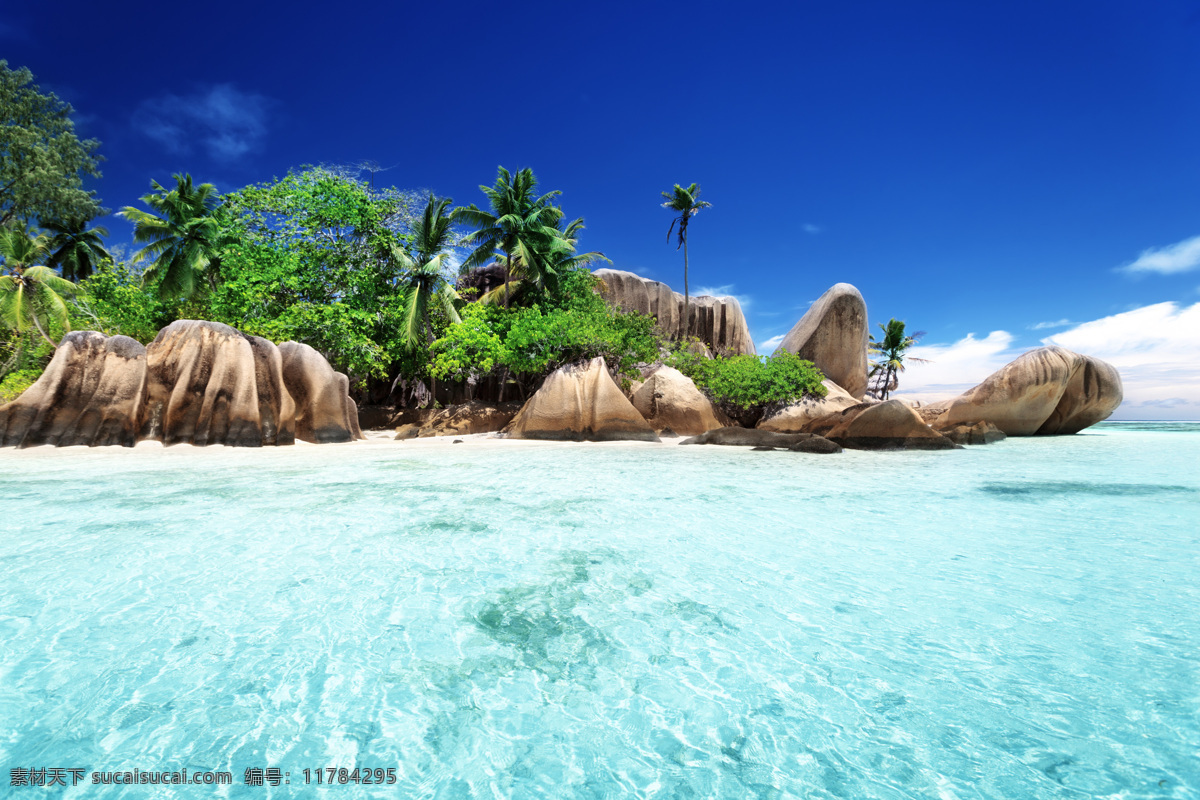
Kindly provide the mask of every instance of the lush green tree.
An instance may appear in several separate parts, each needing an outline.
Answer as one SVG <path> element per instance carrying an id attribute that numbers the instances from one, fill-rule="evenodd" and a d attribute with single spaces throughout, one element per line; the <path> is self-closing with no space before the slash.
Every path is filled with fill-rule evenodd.
<path id="1" fill-rule="evenodd" d="M 3 266 L 7 274 L 0 275 L 0 321 L 18 334 L 32 326 L 50 346 L 58 346 L 50 334 L 52 322 L 64 330 L 69 330 L 69 315 L 66 299 L 76 291 L 75 285 L 59 276 L 44 264 L 49 255 L 48 238 L 41 234 L 34 235 L 23 228 L 8 227 L 0 229 L 0 255 L 4 260 Z"/>
<path id="2" fill-rule="evenodd" d="M 401 297 L 403 268 L 395 253 L 410 247 L 401 197 L 376 191 L 349 175 L 321 168 L 309 168 L 270 182 L 249 186 L 225 196 L 220 219 L 229 242 L 221 248 L 221 283 L 211 292 L 210 317 L 271 340 L 295 339 L 317 348 L 338 369 L 359 380 L 369 377 L 384 379 L 396 364 L 413 371 L 424 367 L 422 351 L 406 352 Z M 429 314 L 435 332 L 444 324 L 437 313 Z"/>
<path id="3" fill-rule="evenodd" d="M 446 259 L 454 237 L 451 227 L 453 220 L 447 210 L 452 202 L 450 198 L 437 198 L 431 193 L 422 216 L 413 227 L 411 245 L 413 257 L 399 247 L 394 247 L 393 254 L 403 270 L 399 280 L 401 288 L 400 299 L 404 341 L 407 346 L 414 347 L 423 339 L 427 343 L 432 342 L 433 337 L 429 322 L 429 310 L 432 303 L 439 303 L 447 317 L 456 323 L 461 321 L 456 307 L 459 297 L 446 276 Z"/>
<path id="4" fill-rule="evenodd" d="M 533 389 L 547 374 L 563 365 L 600 356 L 616 372 L 629 378 L 637 374 L 636 365 L 657 357 L 660 343 L 656 335 L 654 318 L 643 314 L 621 312 L 607 305 L 594 290 L 596 279 L 584 268 L 563 274 L 556 291 L 544 298 L 544 305 L 509 309 L 475 303 L 464 309 L 462 322 L 450 325 L 432 347 L 431 375 L 440 379 L 475 380 L 489 373 L 498 374 L 503 385 L 511 375 L 523 389 Z"/>
<path id="5" fill-rule="evenodd" d="M 51 93 L 41 93 L 28 69 L 10 70 L 6 61 L 0 59 L 0 223 L 76 219 L 88 220 L 104 213 L 94 193 L 83 188 L 83 177 L 99 177 L 98 141 L 80 140 L 75 133 L 71 106 Z"/>
<path id="6" fill-rule="evenodd" d="M 152 180 L 153 191 L 140 198 L 154 213 L 131 207 L 124 207 L 119 214 L 134 223 L 134 242 L 145 245 L 134 257 L 153 259 L 145 271 L 147 280 L 156 283 L 162 296 L 188 298 L 201 289 L 206 281 L 210 287 L 215 287 L 219 277 L 218 261 L 220 249 L 229 239 L 215 211 L 220 204 L 220 197 L 212 184 L 194 185 L 190 175 L 175 174 L 176 188 L 169 190 Z"/>
<path id="7" fill-rule="evenodd" d="M 903 321 L 891 318 L 887 324 L 880 323 L 879 327 L 883 332 L 882 338 L 877 339 L 871 334 L 868 351 L 876 356 L 870 368 L 869 374 L 873 394 L 882 400 L 886 400 L 889 393 L 898 387 L 898 375 L 905 370 L 905 362 L 926 362 L 926 360 L 908 356 L 907 352 L 925 333 L 917 332 L 911 335 L 906 334 L 906 326 Z"/>
<path id="8" fill-rule="evenodd" d="M 828 391 L 822 383 L 824 376 L 812 363 L 782 349 L 770 357 L 761 357 L 750 354 L 712 358 L 685 343 L 674 352 L 669 363 L 693 381 L 723 411 L 747 427 L 753 427 L 767 411 L 799 400 L 805 396 L 824 397 Z"/>
<path id="9" fill-rule="evenodd" d="M 69 222 L 43 221 L 41 227 L 52 235 L 49 245 L 51 253 L 46 266 L 59 269 L 63 278 L 77 282 L 89 277 L 99 264 L 112 258 L 104 246 L 103 239 L 109 235 L 108 230 L 100 225 L 89 229 L 86 221 L 77 220 Z"/>
<path id="10" fill-rule="evenodd" d="M 677 250 L 682 247 L 684 254 L 684 274 L 685 304 L 683 317 L 685 336 L 690 330 L 690 300 L 688 280 L 688 228 L 691 217 L 697 215 L 700 210 L 711 206 L 710 202 L 698 200 L 701 191 L 697 183 L 693 183 L 685 189 L 676 183 L 672 192 L 661 192 L 665 200 L 662 206 L 678 213 L 673 219 L 667 237 L 669 242 L 672 234 L 678 224 L 677 241 Z"/>
<path id="11" fill-rule="evenodd" d="M 549 201 L 561 194 L 559 190 L 537 195 L 537 181 L 531 169 L 525 168 L 513 175 L 503 167 L 499 167 L 497 181 L 493 187 L 479 186 L 489 201 L 490 210 L 483 210 L 473 204 L 457 211 L 455 218 L 477 228 L 466 240 L 466 244 L 476 247 L 461 266 L 466 271 L 497 259 L 504 267 L 505 275 L 503 298 L 505 307 L 509 306 L 509 284 L 514 272 L 519 270 L 528 281 L 542 289 L 556 282 L 555 257 L 568 247 L 558 226 L 562 217 L 562 211 Z"/>
<path id="12" fill-rule="evenodd" d="M 72 302 L 72 327 L 96 330 L 108 335 L 125 335 L 146 344 L 153 340 L 161 328 L 180 318 L 206 317 L 205 309 L 194 304 L 181 306 L 177 301 L 163 300 L 156 285 L 145 283 L 141 275 L 133 269 L 118 254 L 117 258 L 101 262 L 90 276 L 79 284 L 79 290 Z"/>

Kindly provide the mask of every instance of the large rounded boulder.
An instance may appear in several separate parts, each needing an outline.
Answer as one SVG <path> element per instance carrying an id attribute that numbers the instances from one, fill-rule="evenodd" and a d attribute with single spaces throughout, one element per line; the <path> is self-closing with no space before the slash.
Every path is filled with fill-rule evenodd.
<path id="1" fill-rule="evenodd" d="M 654 369 L 634 391 L 631 399 L 632 403 L 655 431 L 669 430 L 681 435 L 690 436 L 696 435 L 730 424 L 719 410 L 715 409 L 710 400 L 698 389 L 693 381 L 672 367 L 661 365 Z"/>
<path id="2" fill-rule="evenodd" d="M 647 279 L 630 272 L 610 269 L 598 269 L 593 274 L 601 280 L 599 291 L 606 301 L 624 311 L 644 313 L 655 317 L 660 328 L 674 341 L 694 336 L 705 343 L 712 352 L 724 355 L 755 354 L 755 349 L 744 315 L 735 297 L 692 296 L 689 303 L 688 320 L 684 320 L 684 296 L 663 283 Z"/>
<path id="3" fill-rule="evenodd" d="M 281 357 L 283 382 L 295 403 L 295 436 L 304 441 L 319 443 L 347 442 L 362 438 L 357 407 L 348 394 L 349 384 L 347 376 L 334 371 L 324 357 L 309 345 L 289 341 L 281 344 L 278 348 Z"/>
<path id="4" fill-rule="evenodd" d="M 598 357 L 589 361 L 560 368 L 547 377 L 540 389 L 528 400 L 505 430 L 512 438 L 586 441 L 638 440 L 643 441 L 660 441 L 653 429 L 624 395 L 609 373 L 604 359 Z"/>
<path id="5" fill-rule="evenodd" d="M 880 403 L 857 406 L 842 412 L 843 419 L 823 436 L 847 448 L 871 450 L 937 450 L 956 449 L 958 445 L 928 426 L 912 408 L 897 400 L 890 400 Z"/>
<path id="6" fill-rule="evenodd" d="M 1029 351 L 1003 367 L 974 388 L 951 400 L 936 405 L 924 414 L 937 413 L 932 425 L 939 430 L 982 421 L 990 423 L 1009 436 L 1068 434 L 1075 433 L 1110 416 L 1122 402 L 1123 392 L 1120 375 L 1109 363 L 1056 346 L 1048 346 Z"/>
<path id="7" fill-rule="evenodd" d="M 49 365 L 36 382 L 13 401 L 0 407 L 0 446 L 73 445 L 99 446 L 108 445 L 133 446 L 137 441 L 146 392 L 146 350 L 138 341 L 125 336 L 108 337 L 98 332 L 83 331 L 67 333 L 59 344 Z"/>
<path id="8" fill-rule="evenodd" d="M 293 443 L 294 437 L 293 419 L 295 410 L 291 396 L 284 388 L 279 350 L 270 341 L 250 336 L 227 325 L 209 321 L 179 320 L 162 329 L 146 350 L 147 370 L 147 401 L 141 438 L 160 439 L 166 445 L 185 443 L 200 445 L 219 444 L 250 447 Z"/>
<path id="9" fill-rule="evenodd" d="M 826 397 L 816 397 L 806 396 L 796 402 L 776 410 L 762 418 L 755 426 L 760 429 L 783 433 L 797 433 L 805 431 L 813 421 L 858 404 L 859 401 L 831 380 L 826 379 L 823 383 L 827 392 Z"/>
<path id="10" fill-rule="evenodd" d="M 867 355 L 868 341 L 868 326 L 866 303 L 857 288 L 847 283 L 838 283 L 824 293 L 785 336 L 779 348 L 812 362 L 828 378 L 857 400 L 861 400 L 866 393 L 868 369 Z"/>

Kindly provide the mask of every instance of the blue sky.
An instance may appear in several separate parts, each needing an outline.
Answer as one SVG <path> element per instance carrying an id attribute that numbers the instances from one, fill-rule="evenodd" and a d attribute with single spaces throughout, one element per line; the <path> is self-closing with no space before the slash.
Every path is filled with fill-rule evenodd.
<path id="1" fill-rule="evenodd" d="M 691 227 L 691 284 L 741 298 L 756 342 L 766 345 L 787 331 L 822 290 L 841 280 L 857 285 L 867 300 L 873 326 L 893 315 L 926 332 L 924 354 L 935 362 L 910 368 L 901 387 L 923 397 L 958 391 L 1045 338 L 1113 361 L 1126 379 L 1125 418 L 1200 418 L 1200 6 L 1200 1 L 1159 0 L 1151 5 L 1113 2 L 678 4 L 363 4 L 335 17 L 326 5 L 289 4 L 285 13 L 255 3 L 129 4 L 119 13 L 97 13 L 94 5 L 61 1 L 0 9 L 0 58 L 25 67 L 77 108 L 81 131 L 103 141 L 104 177 L 97 186 L 106 205 L 117 210 L 178 170 L 227 190 L 284 174 L 300 164 L 372 161 L 391 168 L 376 179 L 403 188 L 430 188 L 461 203 L 482 201 L 477 185 L 494 181 L 496 166 L 533 167 L 545 189 L 561 189 L 565 213 L 587 218 L 583 247 L 602 250 L 620 267 L 682 287 L 682 257 L 665 238 L 670 219 L 658 195 L 676 183 L 698 182 L 712 206 Z M 125 222 L 108 219 L 116 241 L 128 238 Z"/>

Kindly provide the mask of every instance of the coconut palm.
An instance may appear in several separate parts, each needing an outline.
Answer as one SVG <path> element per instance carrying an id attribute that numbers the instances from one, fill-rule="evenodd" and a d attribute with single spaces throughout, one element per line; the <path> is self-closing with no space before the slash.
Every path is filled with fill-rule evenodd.
<path id="1" fill-rule="evenodd" d="M 557 190 L 536 196 L 537 181 L 531 169 L 525 168 L 513 175 L 500 166 L 494 187 L 479 186 L 489 201 L 490 211 L 478 208 L 474 204 L 456 211 L 456 219 L 478 228 L 465 241 L 476 248 L 463 263 L 463 269 L 470 270 L 495 260 L 505 267 L 504 304 L 508 308 L 512 271 L 519 263 L 527 278 L 544 287 L 548 280 L 553 280 L 552 254 L 561 249 L 561 231 L 557 228 L 563 213 L 548 201 L 562 193 Z"/>
<path id="2" fill-rule="evenodd" d="M 79 281 L 88 278 L 99 263 L 112 258 L 101 241 L 110 234 L 105 227 L 99 226 L 89 229 L 85 220 L 64 222 L 42 222 L 42 227 L 51 233 L 49 248 L 51 253 L 46 266 L 59 269 L 63 278 L 73 281 Z"/>
<path id="3" fill-rule="evenodd" d="M 924 332 L 920 331 L 907 336 L 904 321 L 893 318 L 886 324 L 880 323 L 879 326 L 883 332 L 883 337 L 877 340 L 872 333 L 867 351 L 879 357 L 872 364 L 869 375 L 873 379 L 872 392 L 882 400 L 886 400 L 889 392 L 898 387 L 898 373 L 905 371 L 905 361 L 914 362 L 929 363 L 925 360 L 906 355 L 907 350 L 917 343 Z"/>
<path id="4" fill-rule="evenodd" d="M 696 215 L 700 210 L 712 206 L 709 202 L 699 200 L 700 190 L 698 184 L 693 183 L 685 189 L 676 183 L 672 192 L 661 192 L 665 200 L 661 205 L 679 213 L 673 220 L 667 236 L 668 242 L 678 223 L 678 241 L 677 250 L 682 247 L 684 254 L 684 286 L 685 290 L 684 323 L 684 336 L 690 331 L 688 272 L 688 261 L 687 234 L 690 218 Z"/>
<path id="5" fill-rule="evenodd" d="M 445 260 L 452 243 L 453 235 L 451 228 L 453 216 L 446 211 L 452 202 L 449 198 L 437 198 L 431 194 L 421 217 L 413 226 L 413 257 L 396 247 L 392 254 L 403 271 L 401 277 L 401 305 L 404 324 L 403 333 L 406 346 L 415 348 L 423 336 L 427 342 L 433 339 L 428 317 L 431 304 L 437 302 L 454 322 L 460 321 L 455 304 L 459 301 L 459 296 L 444 275 Z"/>
<path id="6" fill-rule="evenodd" d="M 559 220 L 553 227 L 558 231 L 557 240 L 548 247 L 541 274 L 532 276 L 531 282 L 543 290 L 553 289 L 561 276 L 568 272 L 598 261 L 612 262 L 603 253 L 595 251 L 576 253 L 579 231 L 585 228 L 581 217 L 572 221 L 563 229 Z M 501 254 L 496 257 L 496 263 L 508 267 L 510 277 L 515 278 L 508 288 L 524 283 L 527 278 L 523 262 L 518 256 L 510 266 L 505 255 Z M 479 301 L 485 303 L 499 303 L 507 291 L 506 287 L 502 286 L 480 296 Z"/>
<path id="7" fill-rule="evenodd" d="M 146 245 L 135 254 L 135 258 L 153 257 L 153 262 L 145 269 L 144 280 L 159 280 L 159 292 L 164 298 L 176 296 L 186 299 L 196 292 L 206 277 L 211 286 L 216 283 L 219 249 L 225 242 L 220 223 L 214 213 L 221 200 L 213 184 L 194 185 L 191 176 L 175 174 L 176 188 L 169 190 L 152 180 L 153 191 L 140 199 L 156 213 L 125 206 L 119 214 L 135 224 L 134 241 Z"/>
<path id="8" fill-rule="evenodd" d="M 21 228 L 0 228 L 0 256 L 7 274 L 0 275 L 0 321 L 20 334 L 32 326 L 52 346 L 58 346 L 48 333 L 50 321 L 56 322 L 64 330 L 70 330 L 65 297 L 76 291 L 76 285 L 58 275 L 44 263 L 49 256 L 49 239 L 44 235 L 35 235 Z"/>

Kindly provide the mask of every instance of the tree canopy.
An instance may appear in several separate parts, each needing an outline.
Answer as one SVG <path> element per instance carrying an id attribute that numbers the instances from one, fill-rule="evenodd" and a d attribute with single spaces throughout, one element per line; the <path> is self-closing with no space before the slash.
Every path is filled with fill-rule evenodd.
<path id="1" fill-rule="evenodd" d="M 75 132 L 72 107 L 52 93 L 42 93 L 27 68 L 9 69 L 6 61 L 0 59 L 0 225 L 16 220 L 25 223 L 40 221 L 87 221 L 104 213 L 94 192 L 83 188 L 84 177 L 99 177 L 99 142 L 93 139 L 80 140 Z"/>

